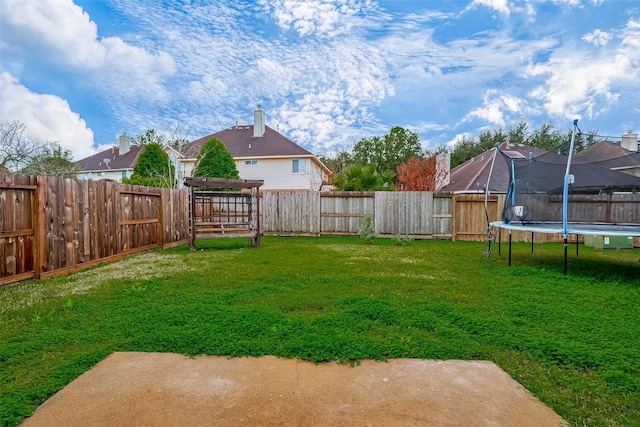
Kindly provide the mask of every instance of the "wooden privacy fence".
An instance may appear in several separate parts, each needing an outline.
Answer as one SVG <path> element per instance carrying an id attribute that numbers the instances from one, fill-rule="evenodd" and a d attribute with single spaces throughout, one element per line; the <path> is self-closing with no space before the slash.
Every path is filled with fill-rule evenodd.
<path id="1" fill-rule="evenodd" d="M 308 235 L 357 234 L 364 215 L 374 215 L 376 227 L 382 235 L 406 235 L 416 238 L 444 238 L 455 240 L 485 241 L 487 237 L 487 218 L 484 194 L 463 194 L 419 192 L 318 192 L 267 191 L 263 193 L 263 233 L 274 235 Z M 572 221 L 640 223 L 640 194 L 605 194 L 592 196 L 571 196 L 569 216 Z M 491 194 L 486 202 L 489 221 L 500 221 L 506 196 L 502 194 Z M 561 241 L 563 236 L 549 235 L 539 233 L 533 236 L 528 232 L 513 232 L 512 241 L 531 241 L 532 237 L 538 242 Z M 561 212 L 561 198 L 555 199 L 553 195 L 544 206 L 551 212 Z"/>
<path id="2" fill-rule="evenodd" d="M 186 191 L 125 185 L 105 180 L 89 181 L 40 176 L 0 175 L 0 285 L 30 278 L 42 278 L 78 270 L 101 262 L 118 259 L 127 254 L 156 247 L 166 247 L 187 242 L 187 198 Z"/>
<path id="3" fill-rule="evenodd" d="M 364 216 L 373 215 L 376 227 L 382 235 L 393 235 L 400 234 L 420 238 L 452 238 L 451 232 L 452 214 L 450 193 L 415 192 L 303 192 L 267 191 L 262 193 L 263 233 L 274 235 L 356 235 Z"/>
<path id="4" fill-rule="evenodd" d="M 186 191 L 123 185 L 110 181 L 87 181 L 57 178 L 0 174 L 0 285 L 30 278 L 38 278 L 77 270 L 100 262 L 118 259 L 126 254 L 160 246 L 165 247 L 188 242 L 189 232 L 188 199 Z M 405 235 L 415 238 L 439 238 L 480 241 L 486 240 L 487 225 L 484 194 L 463 194 L 420 192 L 333 192 L 262 191 L 259 218 L 263 235 L 356 235 L 365 215 L 373 215 L 377 229 L 384 236 Z M 572 196 L 569 205 L 570 220 L 585 222 L 612 222 L 640 224 L 640 194 L 605 194 L 594 196 Z M 487 208 L 490 221 L 500 221 L 505 194 L 492 194 L 488 199 Z M 562 236 L 513 231 L 512 241 L 562 241 Z M 562 199 L 558 196 L 544 196 L 549 199 L 539 206 L 553 215 L 561 211 Z"/>

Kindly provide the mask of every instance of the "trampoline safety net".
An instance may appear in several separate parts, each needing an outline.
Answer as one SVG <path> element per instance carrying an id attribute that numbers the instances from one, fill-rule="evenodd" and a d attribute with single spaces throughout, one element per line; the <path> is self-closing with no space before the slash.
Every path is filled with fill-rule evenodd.
<path id="1" fill-rule="evenodd" d="M 563 218 L 563 201 L 566 196 L 569 202 L 582 196 L 594 196 L 617 193 L 640 193 L 640 178 L 611 168 L 612 164 L 624 163 L 624 159 L 611 159 L 599 162 L 582 162 L 571 157 L 569 147 L 565 146 L 536 157 L 516 158 L 511 154 L 500 151 L 509 168 L 510 174 L 510 182 L 503 212 L 503 220 L 506 224 L 515 223 L 523 224 L 553 222 L 578 222 L 586 220 L 580 210 L 565 206 L 567 218 Z M 629 155 L 627 160 L 632 160 L 630 156 L 640 156 L 635 153 Z M 585 221 L 594 222 L 593 216 Z M 567 151 L 567 155 L 560 154 Z"/>

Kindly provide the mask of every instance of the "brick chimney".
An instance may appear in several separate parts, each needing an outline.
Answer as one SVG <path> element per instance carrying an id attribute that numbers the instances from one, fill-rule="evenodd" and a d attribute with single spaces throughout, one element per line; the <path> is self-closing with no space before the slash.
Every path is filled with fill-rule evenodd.
<path id="1" fill-rule="evenodd" d="M 261 105 L 259 103 L 254 111 L 254 128 L 253 137 L 262 137 L 265 132 L 265 112 L 261 109 Z"/>
<path id="2" fill-rule="evenodd" d="M 119 137 L 119 155 L 123 155 L 129 152 L 130 150 L 130 137 L 126 135 L 126 132 L 122 132 L 124 133 Z"/>

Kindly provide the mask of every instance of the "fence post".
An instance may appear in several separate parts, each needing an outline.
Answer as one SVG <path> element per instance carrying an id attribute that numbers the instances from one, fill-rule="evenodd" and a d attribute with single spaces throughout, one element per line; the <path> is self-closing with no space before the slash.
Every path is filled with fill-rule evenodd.
<path id="1" fill-rule="evenodd" d="M 451 241 L 454 242 L 456 241 L 457 215 L 456 213 L 457 209 L 457 199 L 456 194 L 453 194 L 451 200 L 451 212 L 452 216 L 451 225 Z"/>
<path id="2" fill-rule="evenodd" d="M 37 204 L 34 203 L 35 207 L 32 207 L 34 217 L 36 222 L 35 231 L 36 251 L 34 251 L 34 274 L 35 278 L 39 279 L 43 271 L 43 266 L 45 266 L 46 258 L 46 221 L 45 217 L 46 191 L 46 177 L 42 176 L 36 176 L 37 194 Z"/>

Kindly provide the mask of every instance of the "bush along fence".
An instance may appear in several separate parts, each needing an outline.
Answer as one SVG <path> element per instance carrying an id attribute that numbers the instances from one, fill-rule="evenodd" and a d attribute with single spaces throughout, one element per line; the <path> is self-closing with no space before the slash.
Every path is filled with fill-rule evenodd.
<path id="1" fill-rule="evenodd" d="M 45 278 L 55 274 L 67 273 L 91 266 L 100 262 L 117 260 L 128 254 L 157 247 L 166 247 L 187 242 L 188 230 L 187 205 L 187 193 L 183 190 L 163 189 L 126 185 L 104 180 L 90 181 L 41 176 L 5 175 L 0 174 L 0 285 L 32 278 Z"/>

